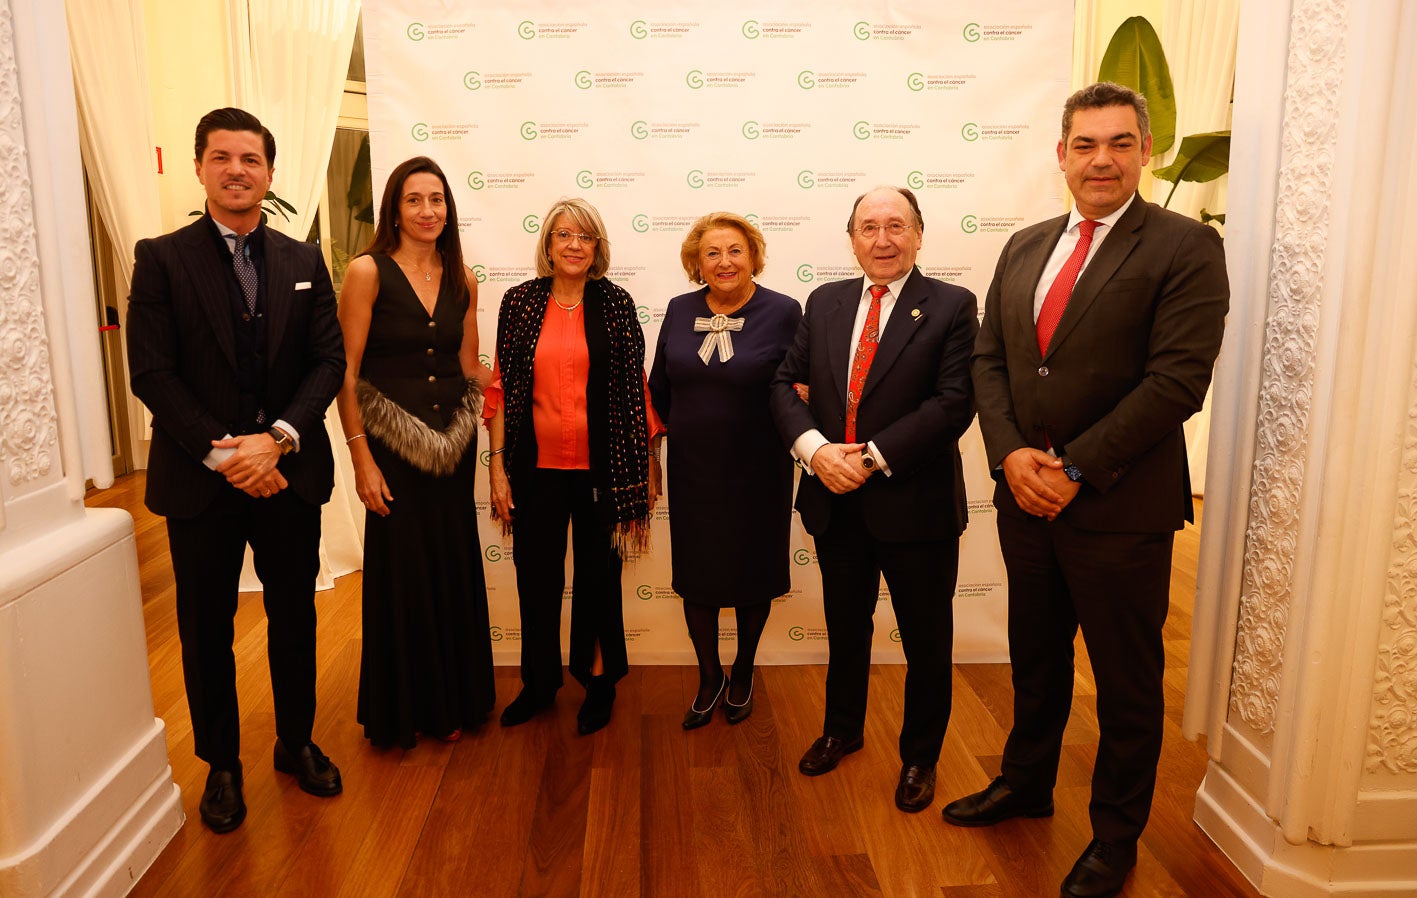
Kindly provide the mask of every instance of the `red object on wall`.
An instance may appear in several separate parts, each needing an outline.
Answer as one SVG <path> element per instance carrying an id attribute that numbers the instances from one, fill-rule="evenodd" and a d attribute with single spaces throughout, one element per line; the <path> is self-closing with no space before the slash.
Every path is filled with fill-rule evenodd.
<path id="1" fill-rule="evenodd" d="M 162 149 L 159 145 L 159 147 L 155 147 L 157 160 L 157 174 L 163 174 Z"/>

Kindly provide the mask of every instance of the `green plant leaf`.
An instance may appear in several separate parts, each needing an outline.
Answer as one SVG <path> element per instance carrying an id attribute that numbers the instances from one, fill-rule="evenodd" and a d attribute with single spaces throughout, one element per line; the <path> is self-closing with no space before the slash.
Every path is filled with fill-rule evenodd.
<path id="1" fill-rule="evenodd" d="M 1225 130 L 1184 136 L 1173 163 L 1151 173 L 1157 178 L 1174 182 L 1186 181 L 1202 183 L 1213 180 L 1228 172 L 1231 131 Z"/>
<path id="2" fill-rule="evenodd" d="M 1175 142 L 1176 108 L 1174 88 L 1165 55 L 1158 34 L 1144 16 L 1132 16 L 1120 25 L 1110 41 L 1099 68 L 1099 80 L 1115 82 L 1136 90 L 1146 98 L 1150 117 L 1153 140 L 1152 153 L 1158 155 L 1168 151 Z"/>

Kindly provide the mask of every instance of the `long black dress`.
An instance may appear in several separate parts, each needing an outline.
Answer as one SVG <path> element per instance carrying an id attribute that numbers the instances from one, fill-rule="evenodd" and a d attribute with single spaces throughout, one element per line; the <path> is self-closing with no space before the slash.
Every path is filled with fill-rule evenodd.
<path id="1" fill-rule="evenodd" d="M 698 354 L 706 333 L 694 331 L 695 318 L 712 318 L 707 302 L 708 287 L 671 299 L 661 326 L 649 384 L 654 408 L 668 428 L 667 487 L 671 531 L 672 587 L 687 603 L 734 608 L 768 602 L 790 590 L 790 531 L 793 470 L 790 454 L 783 446 L 770 413 L 769 383 L 793 340 L 802 312 L 796 300 L 758 285 L 750 300 L 728 318 L 743 318 L 743 330 L 731 333 L 733 357 L 722 363 L 716 349 L 706 365 Z"/>
<path id="2" fill-rule="evenodd" d="M 359 392 L 369 446 L 393 497 L 388 517 L 366 513 L 363 584 L 363 643 L 357 717 L 374 745 L 413 747 L 417 732 L 440 736 L 481 723 L 495 703 L 487 598 L 473 492 L 476 466 L 476 410 L 461 411 L 467 387 L 458 357 L 469 299 L 465 291 L 459 300 L 443 287 L 430 317 L 397 264 L 387 256 L 374 255 L 380 283 L 359 376 L 386 398 L 434 431 L 445 431 L 463 415 L 472 415 L 472 436 L 460 458 L 453 456 L 446 477 L 424 472 L 389 447 L 400 440 L 376 435 L 364 385 Z"/>

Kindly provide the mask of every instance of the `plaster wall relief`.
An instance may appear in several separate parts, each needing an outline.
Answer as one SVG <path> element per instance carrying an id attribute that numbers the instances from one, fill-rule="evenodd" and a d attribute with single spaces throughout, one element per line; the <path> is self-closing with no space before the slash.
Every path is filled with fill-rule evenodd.
<path id="1" fill-rule="evenodd" d="M 1337 0 L 1298 0 L 1292 10 L 1274 243 L 1271 250 L 1270 279 L 1255 453 L 1230 706 L 1231 715 L 1265 736 L 1274 732 L 1284 646 L 1294 585 L 1294 556 L 1299 537 L 1299 513 L 1308 443 L 1321 294 L 1324 278 L 1339 104 L 1346 54 L 1345 5 Z"/>
<path id="2" fill-rule="evenodd" d="M 1387 573 L 1381 631 L 1379 637 L 1372 710 L 1365 756 L 1365 772 L 1386 777 L 1395 774 L 1417 775 L 1417 368 L 1409 395 L 1414 398 L 1407 417 L 1393 533 L 1392 555 Z"/>
<path id="3" fill-rule="evenodd" d="M 9 0 L 0 0 L 0 477 L 10 493 L 47 474 L 57 464 L 58 434 L 48 343 L 39 291 L 39 266 L 29 170 L 23 126 L 12 16 Z"/>

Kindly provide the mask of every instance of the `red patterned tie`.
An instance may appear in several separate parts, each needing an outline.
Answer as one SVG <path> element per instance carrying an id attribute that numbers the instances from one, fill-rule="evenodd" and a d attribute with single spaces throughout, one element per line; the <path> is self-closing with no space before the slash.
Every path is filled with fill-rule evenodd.
<path id="1" fill-rule="evenodd" d="M 872 297 L 865 322 L 854 354 L 848 388 L 845 428 L 845 443 L 855 443 L 857 414 L 861 393 L 878 346 L 881 299 L 889 291 L 886 285 L 872 285 L 869 289 Z"/>
<path id="2" fill-rule="evenodd" d="M 1073 251 L 1066 261 L 1047 293 L 1036 323 L 1037 340 L 1041 354 L 1046 354 L 1051 339 L 1062 317 L 1091 245 L 1098 221 L 1084 220 L 1079 223 L 1079 238 Z"/>

